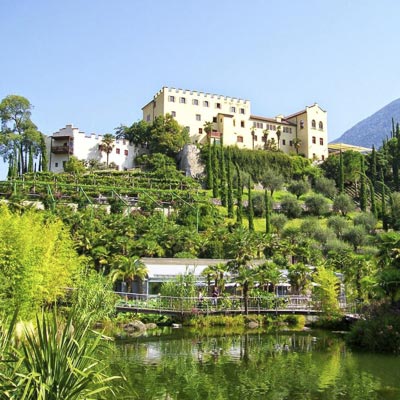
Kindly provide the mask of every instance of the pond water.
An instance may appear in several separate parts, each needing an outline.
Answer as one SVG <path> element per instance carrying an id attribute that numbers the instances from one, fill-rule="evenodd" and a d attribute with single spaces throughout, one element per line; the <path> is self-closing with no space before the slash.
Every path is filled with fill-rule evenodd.
<path id="1" fill-rule="evenodd" d="M 109 358 L 114 373 L 122 373 L 127 379 L 129 388 L 126 395 L 119 397 L 126 399 L 155 400 L 161 399 L 178 400 L 244 400 L 248 399 L 289 400 L 337 400 L 400 400 L 400 357 L 360 353 L 348 350 L 341 335 L 315 331 L 275 333 L 252 332 L 239 334 L 228 334 L 223 331 L 207 331 L 200 334 L 184 328 L 166 330 L 158 336 L 142 337 L 123 342 L 117 342 Z"/>

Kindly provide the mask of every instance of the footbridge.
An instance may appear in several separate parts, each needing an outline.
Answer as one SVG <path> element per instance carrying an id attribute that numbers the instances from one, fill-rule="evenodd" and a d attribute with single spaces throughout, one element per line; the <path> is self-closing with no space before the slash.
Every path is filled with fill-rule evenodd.
<path id="1" fill-rule="evenodd" d="M 118 293 L 121 298 L 116 307 L 117 312 L 128 313 L 155 314 L 173 316 L 187 317 L 199 315 L 234 315 L 245 314 L 247 309 L 248 314 L 262 314 L 282 315 L 286 314 L 309 315 L 318 315 L 322 313 L 320 304 L 314 301 L 309 296 L 300 296 L 290 295 L 286 296 L 252 297 L 248 298 L 246 307 L 245 301 L 242 297 L 233 296 L 216 298 L 206 297 L 200 299 L 192 297 L 181 297 L 155 296 L 130 293 Z M 344 314 L 352 315 L 356 315 L 355 311 L 350 309 L 344 304 L 340 304 Z"/>

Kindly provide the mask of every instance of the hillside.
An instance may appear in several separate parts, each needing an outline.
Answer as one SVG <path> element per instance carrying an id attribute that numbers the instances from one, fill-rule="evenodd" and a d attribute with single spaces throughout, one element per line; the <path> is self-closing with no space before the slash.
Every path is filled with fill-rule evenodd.
<path id="1" fill-rule="evenodd" d="M 400 98 L 390 103 L 372 115 L 361 121 L 345 132 L 338 138 L 331 142 L 336 143 L 344 143 L 366 147 L 372 147 L 373 144 L 377 149 L 382 145 L 382 141 L 387 137 L 390 137 L 390 133 L 392 128 L 392 117 L 395 122 L 400 121 Z"/>

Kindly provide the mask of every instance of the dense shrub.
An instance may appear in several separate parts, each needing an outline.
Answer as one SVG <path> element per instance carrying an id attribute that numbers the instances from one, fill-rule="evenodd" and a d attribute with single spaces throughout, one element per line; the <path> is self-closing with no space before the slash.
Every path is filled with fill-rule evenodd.
<path id="1" fill-rule="evenodd" d="M 400 315 L 398 310 L 394 312 L 393 310 L 379 310 L 379 312 L 375 312 L 367 318 L 357 321 L 352 327 L 350 333 L 347 337 L 347 341 L 352 347 L 375 352 L 386 352 L 396 354 L 400 354 Z"/>

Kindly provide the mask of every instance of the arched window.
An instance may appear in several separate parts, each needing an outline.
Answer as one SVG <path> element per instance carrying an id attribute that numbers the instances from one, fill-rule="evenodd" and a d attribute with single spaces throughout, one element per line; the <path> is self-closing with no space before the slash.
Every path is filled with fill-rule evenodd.
<path id="1" fill-rule="evenodd" d="M 321 120 L 319 123 L 319 129 L 322 130 L 323 130 L 323 123 Z"/>
<path id="2" fill-rule="evenodd" d="M 313 118 L 311 125 L 312 125 L 312 128 L 316 128 L 316 122 Z"/>

